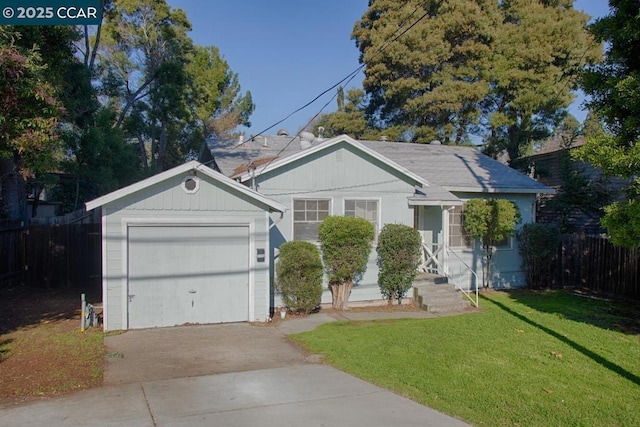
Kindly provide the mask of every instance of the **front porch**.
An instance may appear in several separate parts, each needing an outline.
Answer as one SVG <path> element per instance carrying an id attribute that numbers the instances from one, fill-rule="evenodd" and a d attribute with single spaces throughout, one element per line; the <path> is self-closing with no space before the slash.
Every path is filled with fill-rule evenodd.
<path id="1" fill-rule="evenodd" d="M 445 205 L 421 204 L 414 205 L 414 228 L 418 230 L 422 237 L 422 258 L 419 268 L 420 273 L 414 284 L 414 302 L 419 306 L 431 306 L 430 310 L 446 310 L 450 308 L 446 305 L 451 302 L 453 308 L 460 299 L 455 294 L 464 294 L 464 300 L 470 302 L 473 306 L 478 307 L 478 291 L 481 279 L 472 265 L 478 265 L 478 258 L 472 249 L 454 251 L 449 242 L 463 242 L 460 201 Z M 452 288 L 455 295 L 444 291 Z"/>

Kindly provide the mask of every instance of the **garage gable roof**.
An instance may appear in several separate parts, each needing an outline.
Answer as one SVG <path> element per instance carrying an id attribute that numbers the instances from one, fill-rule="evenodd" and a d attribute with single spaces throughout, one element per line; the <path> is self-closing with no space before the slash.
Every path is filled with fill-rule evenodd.
<path id="1" fill-rule="evenodd" d="M 284 212 L 287 207 L 264 196 L 241 184 L 231 179 L 196 161 L 191 161 L 184 164 L 130 185 L 85 203 L 86 210 L 88 211 L 112 202 L 127 196 L 173 177 L 192 171 L 197 171 L 224 185 L 242 193 L 248 196 L 252 199 L 268 207 L 270 211 Z"/>
<path id="2" fill-rule="evenodd" d="M 369 148 L 347 135 L 342 135 L 329 139 L 317 145 L 294 154 L 268 163 L 263 167 L 256 167 L 255 176 L 257 176 L 282 167 L 297 160 L 318 152 L 328 149 L 333 146 L 343 142 L 355 148 L 356 150 L 366 154 L 387 165 L 424 187 L 429 187 L 432 185 L 425 179 L 406 168 L 375 151 Z M 252 178 L 251 172 L 245 172 L 238 176 L 241 182 L 246 182 Z"/>

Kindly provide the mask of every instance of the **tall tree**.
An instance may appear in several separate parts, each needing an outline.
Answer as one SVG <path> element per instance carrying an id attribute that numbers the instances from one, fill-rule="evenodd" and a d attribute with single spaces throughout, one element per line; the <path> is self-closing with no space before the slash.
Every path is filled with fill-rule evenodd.
<path id="1" fill-rule="evenodd" d="M 26 220 L 26 192 L 25 179 L 40 176 L 54 168 L 61 153 L 56 127 L 63 109 L 54 86 L 47 81 L 48 71 L 37 46 L 29 43 L 18 30 L 0 27 L 0 174 L 2 201 L 0 207 L 0 217 L 21 220 Z"/>
<path id="2" fill-rule="evenodd" d="M 572 91 L 576 88 L 579 74 L 586 64 L 592 63 L 600 58 L 601 48 L 585 29 L 589 16 L 572 8 L 573 0 L 538 1 L 515 0 L 500 3 L 502 22 L 496 37 L 491 58 L 491 94 L 485 103 L 486 132 L 489 152 L 506 150 L 512 160 L 530 153 L 532 142 L 545 136 L 565 118 L 566 109 L 574 99 Z"/>
<path id="3" fill-rule="evenodd" d="M 228 63 L 220 54 L 218 48 L 211 46 L 207 47 L 195 46 L 187 65 L 187 72 L 189 80 L 191 95 L 190 101 L 197 120 L 201 127 L 205 138 L 217 138 L 222 139 L 232 136 L 228 133 L 240 125 L 250 126 L 250 116 L 255 108 L 249 90 L 242 95 L 238 75 L 231 70 Z"/>
<path id="4" fill-rule="evenodd" d="M 338 88 L 337 105 L 338 109 L 334 112 L 322 115 L 314 124 L 315 132 L 320 127 L 324 127 L 324 137 L 334 137 L 342 134 L 346 134 L 357 139 L 369 139 L 376 133 L 376 129 L 371 129 L 368 124 L 365 115 L 365 93 L 360 89 L 351 89 L 347 91 L 346 100 L 342 87 Z"/>
<path id="5" fill-rule="evenodd" d="M 498 11 L 490 0 L 411 1 L 399 2 L 392 0 L 370 0 L 368 10 L 354 28 L 353 35 L 361 52 L 360 62 L 366 63 L 364 89 L 370 97 L 368 115 L 376 120 L 381 128 L 403 126 L 412 141 L 427 142 L 436 139 L 446 142 L 461 143 L 467 139 L 469 127 L 478 122 L 481 102 L 489 91 L 486 75 L 489 67 L 490 47 L 494 30 L 499 24 Z M 392 39 L 421 16 L 425 17 L 393 43 Z"/>
<path id="6" fill-rule="evenodd" d="M 117 109 L 118 115 L 115 126 L 129 131 L 139 142 L 140 156 L 145 166 L 160 169 L 171 166 L 165 163 L 170 134 L 175 133 L 176 123 L 187 110 L 184 101 L 186 82 L 185 63 L 193 45 L 187 33 L 192 27 L 182 9 L 172 9 L 164 0 L 115 0 L 112 8 L 106 11 L 102 28 L 101 59 L 104 70 L 105 90 L 110 96 L 109 103 Z"/>
<path id="7" fill-rule="evenodd" d="M 238 125 L 249 124 L 249 117 L 254 108 L 250 93 L 241 94 L 237 74 L 233 73 L 216 48 L 195 46 L 188 36 L 191 25 L 182 9 L 173 9 L 163 0 L 113 0 L 113 7 L 107 11 L 102 31 L 101 58 L 104 69 L 103 88 L 111 103 L 119 112 L 115 126 L 121 128 L 133 139 L 137 141 L 143 166 L 153 172 L 169 168 L 197 154 L 203 139 L 214 136 L 223 136 Z"/>
<path id="8" fill-rule="evenodd" d="M 609 205 L 602 222 L 609 232 L 614 243 L 632 247 L 640 247 L 640 173 L 640 27 L 637 22 L 640 17 L 640 4 L 634 0 L 609 0 L 611 14 L 598 20 L 589 27 L 597 40 L 606 43 L 607 49 L 604 61 L 588 70 L 584 75 L 582 82 L 584 90 L 592 99 L 587 105 L 604 120 L 608 132 L 588 138 L 585 146 L 580 149 L 578 155 L 611 175 L 629 179 L 631 184 L 627 192 L 627 200 Z"/>
<path id="9" fill-rule="evenodd" d="M 371 99 L 366 114 L 382 128 L 401 127 L 410 141 L 425 142 L 437 139 L 445 143 L 467 143 L 473 134 L 480 134 L 495 152 L 506 149 L 516 159 L 533 140 L 539 130 L 546 129 L 560 119 L 571 100 L 577 72 L 582 66 L 598 57 L 598 47 L 583 28 L 589 16 L 572 9 L 572 0 L 542 1 L 518 0 L 499 2 L 488 0 L 415 0 L 404 2 L 389 0 L 370 0 L 368 10 L 354 28 L 353 36 L 361 53 L 361 62 L 366 63 L 364 89 Z"/>

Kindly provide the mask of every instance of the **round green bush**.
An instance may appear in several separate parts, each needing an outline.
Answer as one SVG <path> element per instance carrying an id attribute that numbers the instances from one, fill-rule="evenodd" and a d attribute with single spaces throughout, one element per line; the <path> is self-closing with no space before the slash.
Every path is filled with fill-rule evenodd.
<path id="1" fill-rule="evenodd" d="M 310 313 L 320 304 L 322 292 L 322 286 L 323 268 L 319 250 L 313 243 L 302 241 L 292 241 L 281 244 L 276 270 L 277 278 L 276 287 L 281 294 L 283 303 L 288 311 L 296 313 Z"/>

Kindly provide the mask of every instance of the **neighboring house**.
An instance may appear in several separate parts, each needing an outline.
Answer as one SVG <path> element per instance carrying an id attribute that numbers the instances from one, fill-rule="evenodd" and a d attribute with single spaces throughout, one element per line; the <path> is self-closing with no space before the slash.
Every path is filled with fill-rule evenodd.
<path id="1" fill-rule="evenodd" d="M 386 223 L 406 224 L 419 230 L 423 238 L 425 254 L 425 268 L 449 276 L 462 288 L 479 287 L 468 267 L 480 273 L 484 258 L 478 244 L 467 242 L 462 232 L 462 209 L 465 201 L 474 198 L 503 198 L 513 201 L 519 208 L 523 224 L 535 221 L 536 196 L 553 190 L 469 147 L 373 141 L 357 141 L 345 135 L 326 140 L 318 139 L 309 133 L 302 133 L 300 137 L 293 138 L 286 135 L 253 137 L 249 140 L 211 142 L 201 155 L 200 161 L 286 207 L 283 217 L 271 225 L 271 257 L 277 260 L 277 249 L 284 241 L 305 240 L 317 243 L 318 225 L 328 214 L 362 217 L 372 222 L 377 234 Z M 501 288 L 519 287 L 525 284 L 516 242 L 510 237 L 495 252 L 492 285 Z M 377 280 L 376 252 L 374 248 L 362 280 L 352 291 L 350 301 L 376 300 L 381 298 Z M 331 302 L 330 294 L 326 290 L 321 301 Z M 277 295 L 272 304 L 280 304 Z"/>
<path id="2" fill-rule="evenodd" d="M 519 159 L 519 164 L 528 170 L 531 177 L 553 189 L 554 193 L 543 195 L 539 201 L 536 214 L 538 222 L 545 223 L 560 224 L 564 232 L 573 232 L 578 231 L 590 234 L 600 234 L 605 232 L 600 223 L 602 215 L 602 206 L 616 200 L 624 199 L 624 189 L 628 187 L 630 181 L 615 177 L 607 177 L 600 169 L 593 167 L 590 163 L 571 158 L 571 152 L 585 143 L 581 137 L 570 143 L 559 135 L 546 141 L 537 149 L 535 154 Z"/>
<path id="3" fill-rule="evenodd" d="M 270 314 L 270 228 L 287 208 L 197 162 L 192 161 L 86 203 L 87 211 L 101 207 L 102 221 L 102 281 L 105 330 L 112 330 L 166 326 L 194 323 L 214 323 L 244 321 L 266 321 Z"/>

